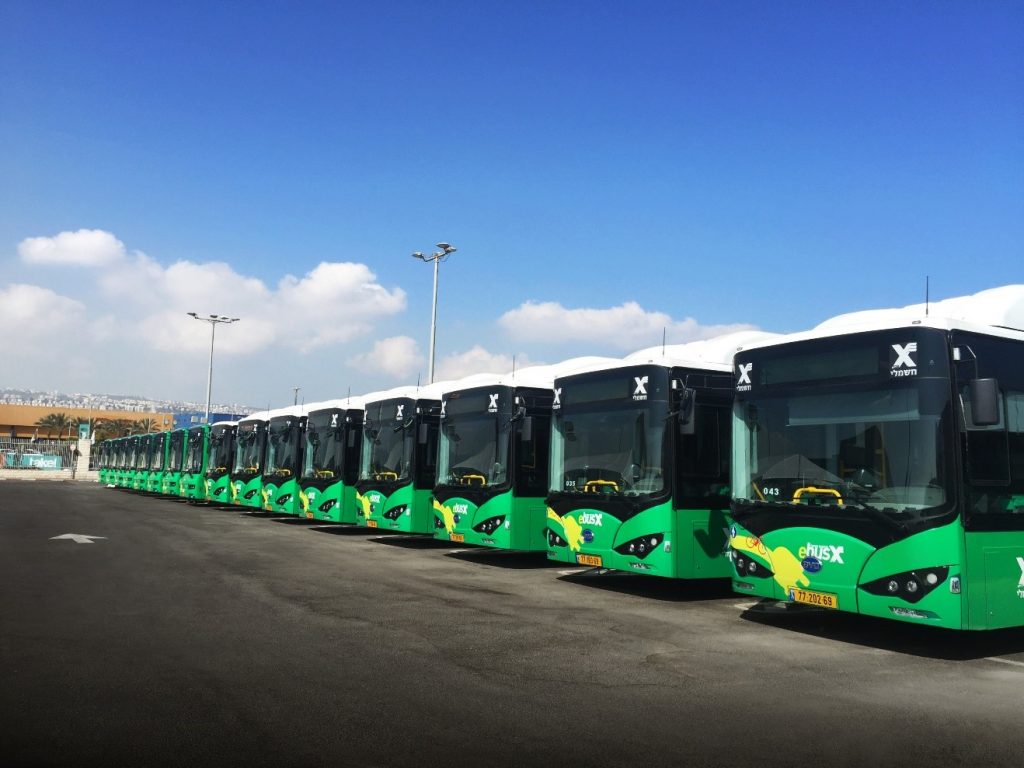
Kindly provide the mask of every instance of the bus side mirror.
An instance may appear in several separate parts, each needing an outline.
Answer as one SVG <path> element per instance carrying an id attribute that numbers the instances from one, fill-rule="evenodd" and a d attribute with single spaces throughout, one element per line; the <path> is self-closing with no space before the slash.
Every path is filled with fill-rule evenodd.
<path id="1" fill-rule="evenodd" d="M 973 379 L 968 384 L 972 421 L 976 426 L 993 426 L 999 424 L 1001 420 L 999 410 L 999 393 L 998 380 L 994 378 L 987 378 L 983 379 Z"/>
<path id="2" fill-rule="evenodd" d="M 695 390 L 691 388 L 684 388 L 681 393 L 678 411 L 678 422 L 681 434 L 694 434 L 694 429 L 693 418 L 696 395 Z"/>
<path id="3" fill-rule="evenodd" d="M 426 445 L 428 441 L 428 425 L 425 423 L 420 423 L 418 431 L 418 443 L 421 445 Z"/>
<path id="4" fill-rule="evenodd" d="M 522 442 L 531 442 L 533 438 L 532 432 L 533 432 L 533 416 L 525 416 L 523 420 L 520 433 L 520 438 Z"/>

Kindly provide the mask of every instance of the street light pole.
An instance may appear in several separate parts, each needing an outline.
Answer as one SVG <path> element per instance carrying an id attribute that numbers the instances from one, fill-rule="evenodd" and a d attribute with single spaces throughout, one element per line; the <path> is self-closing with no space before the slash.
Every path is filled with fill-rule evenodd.
<path id="1" fill-rule="evenodd" d="M 428 257 L 421 252 L 414 252 L 412 256 L 425 262 L 433 262 L 433 293 L 429 352 L 429 384 L 434 382 L 437 302 L 438 286 L 438 273 L 439 263 L 447 259 L 450 254 L 456 252 L 456 248 L 445 242 L 440 242 L 435 245 L 439 250 Z"/>
<path id="2" fill-rule="evenodd" d="M 211 329 L 211 337 L 206 402 L 205 423 L 209 425 L 210 410 L 211 404 L 214 350 L 215 331 L 217 324 L 221 323 L 228 324 L 239 321 L 240 318 L 231 318 L 224 316 L 213 314 L 203 317 L 194 312 L 186 313 L 195 319 L 210 323 Z"/>

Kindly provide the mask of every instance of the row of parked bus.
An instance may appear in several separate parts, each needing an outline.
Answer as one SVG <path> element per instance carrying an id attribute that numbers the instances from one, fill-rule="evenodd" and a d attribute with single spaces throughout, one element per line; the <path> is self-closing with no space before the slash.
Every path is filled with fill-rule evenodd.
<path id="1" fill-rule="evenodd" d="M 1009 286 L 930 306 L 856 313 L 829 320 L 808 332 L 784 336 L 750 331 L 687 344 L 643 350 L 621 359 L 589 357 L 537 367 L 252 414 L 239 421 L 108 441 L 99 446 L 101 480 L 111 486 L 334 523 L 429 536 L 466 545 L 541 552 L 554 561 L 670 578 L 728 578 L 740 594 L 950 628 L 981 629 L 1024 625 L 1024 329 L 1024 286 Z"/>

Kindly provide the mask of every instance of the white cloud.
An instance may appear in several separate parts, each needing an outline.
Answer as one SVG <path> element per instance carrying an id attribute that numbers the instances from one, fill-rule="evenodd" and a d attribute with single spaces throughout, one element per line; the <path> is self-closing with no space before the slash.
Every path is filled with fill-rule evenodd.
<path id="1" fill-rule="evenodd" d="M 18 246 L 18 251 L 21 258 L 26 264 L 51 265 L 68 265 L 92 267 L 108 266 L 123 259 L 125 255 L 125 246 L 108 231 L 81 229 L 75 232 L 65 231 L 53 237 L 33 237 L 24 239 Z"/>
<path id="2" fill-rule="evenodd" d="M 401 288 L 383 286 L 368 265 L 353 261 L 321 262 L 305 273 L 277 276 L 272 283 L 222 262 L 178 261 L 166 264 L 138 250 L 128 250 L 111 232 L 85 230 L 24 239 L 18 246 L 21 261 L 40 275 L 49 270 L 49 278 L 0 285 L 0 327 L 18 328 L 18 339 L 3 344 L 7 360 L 22 380 L 52 387 L 173 394 L 204 380 L 212 328 L 188 316 L 188 312 L 221 314 L 242 319 L 236 324 L 216 326 L 217 387 L 272 395 L 317 370 L 333 382 L 346 357 L 370 347 L 380 325 L 406 308 L 406 294 Z M 422 369 L 422 358 L 412 341 L 396 337 L 379 343 L 373 374 L 403 376 Z M 76 359 L 94 364 L 94 381 L 74 380 Z M 72 278 L 61 267 L 72 264 L 92 266 L 88 279 Z"/>
<path id="3" fill-rule="evenodd" d="M 57 293 L 50 289 L 26 284 L 12 284 L 0 290 L 0 328 L 5 328 L 5 346 L 29 339 L 34 341 L 51 336 L 59 336 L 80 323 L 85 318 L 85 304 Z M 6 331 L 17 330 L 13 334 Z"/>
<path id="4" fill-rule="evenodd" d="M 664 328 L 668 343 L 683 343 L 756 327 L 748 324 L 702 325 L 692 318 L 676 320 L 666 313 L 646 311 L 637 302 L 627 302 L 621 305 L 604 309 L 588 308 L 569 309 L 556 302 L 535 302 L 529 301 L 499 317 L 498 324 L 516 342 L 532 342 L 550 344 L 573 342 L 592 342 L 612 349 L 626 352 L 661 343 Z"/>
<path id="5" fill-rule="evenodd" d="M 414 340 L 406 336 L 397 336 L 376 341 L 371 351 L 352 357 L 348 362 L 356 367 L 369 369 L 373 373 L 383 373 L 399 379 L 407 379 L 424 365 L 425 359 Z"/>
<path id="6" fill-rule="evenodd" d="M 490 353 L 480 345 L 475 345 L 466 352 L 449 354 L 437 362 L 435 380 L 452 380 L 479 373 L 489 373 L 502 374 L 511 373 L 513 366 L 513 359 L 511 355 Z M 514 363 L 516 368 L 520 369 L 533 364 L 526 355 L 517 355 Z"/>

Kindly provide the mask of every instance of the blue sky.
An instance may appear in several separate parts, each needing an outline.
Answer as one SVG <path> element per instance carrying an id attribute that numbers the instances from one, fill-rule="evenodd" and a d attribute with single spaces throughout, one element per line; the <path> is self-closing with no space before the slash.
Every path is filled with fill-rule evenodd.
<path id="1" fill-rule="evenodd" d="M 1024 6 L 1018 3 L 699 3 L 485 2 L 91 4 L 10 2 L 0 10 L 0 318 L 32 330 L 0 342 L 16 365 L 6 372 L 7 385 L 203 399 L 208 333 L 184 311 L 237 313 L 244 321 L 219 335 L 215 399 L 284 404 L 298 385 L 313 400 L 407 383 L 426 371 L 431 269 L 408 255 L 446 239 L 460 249 L 442 269 L 437 354 L 444 373 L 505 365 L 511 357 L 545 363 L 584 353 L 620 355 L 660 341 L 662 325 L 680 342 L 736 323 L 793 332 L 845 311 L 919 302 L 930 274 L 933 297 L 955 296 L 1024 279 Z M 366 265 L 303 284 L 321 262 Z M 108 233 L 110 240 L 70 237 L 83 229 Z M 300 281 L 291 293 L 279 286 L 287 274 Z"/>

